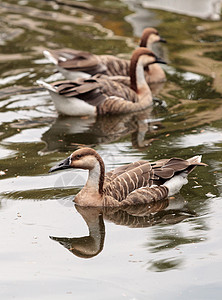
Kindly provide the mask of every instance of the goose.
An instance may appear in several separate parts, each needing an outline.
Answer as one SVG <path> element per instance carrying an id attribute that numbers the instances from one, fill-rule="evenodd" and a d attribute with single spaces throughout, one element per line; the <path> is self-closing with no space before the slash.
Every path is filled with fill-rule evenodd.
<path id="1" fill-rule="evenodd" d="M 44 50 L 43 53 L 48 60 L 56 65 L 57 69 L 63 74 L 65 78 L 70 80 L 74 80 L 78 78 L 89 78 L 94 75 L 99 74 L 104 74 L 110 76 L 114 76 L 118 75 L 125 76 L 129 76 L 130 61 L 125 59 L 121 59 L 116 57 L 112 55 L 95 55 L 88 52 L 78 50 L 66 49 L 61 49 L 59 50 Z M 148 27 L 150 28 L 145 28 L 142 34 L 139 46 L 142 47 L 147 47 L 148 49 L 152 49 L 152 45 L 157 42 L 166 42 L 166 40 L 161 37 L 156 29 Z M 146 69 L 146 74 L 145 76 L 148 83 L 158 82 L 162 82 L 166 80 L 165 72 L 163 70 L 158 64 L 152 66 L 148 69 Z M 125 82 L 128 84 L 128 81 Z M 122 80 L 124 81 L 124 77 Z"/>
<path id="2" fill-rule="evenodd" d="M 75 151 L 67 158 L 49 170 L 51 172 L 72 168 L 89 170 L 88 180 L 83 188 L 75 197 L 75 203 L 80 206 L 93 207 L 122 207 L 132 205 L 136 205 L 160 201 L 179 192 L 182 186 L 188 182 L 187 175 L 197 166 L 207 165 L 201 162 L 201 156 L 195 156 L 186 160 L 179 158 L 164 159 L 153 162 L 142 160 L 126 165 L 117 168 L 105 174 L 105 168 L 104 163 L 100 155 L 93 148 L 82 148 Z"/>
<path id="3" fill-rule="evenodd" d="M 63 115 L 75 116 L 115 114 L 128 113 L 142 110 L 148 107 L 152 104 L 152 94 L 144 76 L 144 67 L 149 66 L 155 63 L 166 63 L 146 48 L 140 47 L 135 50 L 132 54 L 130 68 L 130 72 L 131 86 L 129 87 L 121 83 L 109 79 L 109 77 L 101 78 L 93 77 L 89 79 L 79 79 L 75 81 L 58 81 L 51 84 L 38 80 L 37 83 L 47 89 L 49 92 L 55 105 L 56 110 Z"/>

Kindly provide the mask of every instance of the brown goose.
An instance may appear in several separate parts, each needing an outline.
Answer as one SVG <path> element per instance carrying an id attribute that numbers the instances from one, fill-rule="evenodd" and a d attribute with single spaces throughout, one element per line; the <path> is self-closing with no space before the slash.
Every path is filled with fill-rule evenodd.
<path id="1" fill-rule="evenodd" d="M 88 78 L 94 75 L 99 74 L 104 74 L 110 76 L 129 76 L 130 61 L 128 60 L 118 58 L 112 55 L 96 55 L 86 52 L 78 50 L 66 49 L 62 49 L 60 50 L 47 50 L 43 51 L 44 55 L 53 63 L 56 65 L 58 70 L 64 75 L 66 79 L 73 80 L 80 78 Z M 166 42 L 165 39 L 161 38 L 157 30 L 153 28 L 146 28 L 143 32 L 141 38 L 139 46 L 142 47 L 147 47 L 148 49 L 152 49 L 152 45 L 157 42 Z M 148 83 L 155 82 L 160 82 L 165 81 L 166 77 L 164 72 L 159 65 L 152 65 L 146 71 L 145 76 Z"/>
<path id="2" fill-rule="evenodd" d="M 151 163 L 143 160 L 117 168 L 109 172 L 105 176 L 105 169 L 103 160 L 96 151 L 90 148 L 82 148 L 72 153 L 66 160 L 51 168 L 49 172 L 71 168 L 77 168 L 89 170 L 89 176 L 86 184 L 82 190 L 76 195 L 75 200 L 76 204 L 83 206 L 123 206 L 143 204 L 159 201 L 178 192 L 184 184 L 188 183 L 187 176 L 197 165 L 206 165 L 201 162 L 201 156 L 196 156 L 186 160 L 178 158 L 164 159 Z"/>
<path id="3" fill-rule="evenodd" d="M 101 78 L 80 79 L 75 81 L 61 81 L 50 84 L 40 81 L 37 82 L 47 89 L 50 93 L 56 109 L 61 114 L 75 116 L 94 115 L 99 114 L 103 115 L 108 114 L 117 114 L 133 112 L 142 110 L 148 107 L 152 104 L 152 94 L 144 76 L 144 67 L 148 65 L 149 66 L 155 63 L 165 63 L 165 62 L 156 57 L 151 51 L 146 48 L 141 47 L 133 51 L 130 67 L 130 72 L 131 86 L 129 87 L 119 82 L 110 80 L 109 77 Z"/>

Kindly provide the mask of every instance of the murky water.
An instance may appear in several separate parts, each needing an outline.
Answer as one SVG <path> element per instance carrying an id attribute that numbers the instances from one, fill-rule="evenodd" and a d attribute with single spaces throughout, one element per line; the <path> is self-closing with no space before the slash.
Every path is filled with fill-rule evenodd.
<path id="1" fill-rule="evenodd" d="M 53 1 L 9 1 L 0 2 L 0 210 L 1 241 L 0 246 L 1 273 L 0 278 L 0 294 L 2 299 L 118 299 L 156 299 L 162 297 L 169 299 L 220 299 L 222 290 L 222 239 L 221 234 L 222 204 L 222 87 L 221 83 L 222 65 L 221 59 L 222 21 L 210 21 L 159 10 L 146 9 L 132 1 L 79 1 L 78 5 L 91 5 L 86 8 L 57 4 Z M 49 82 L 64 78 L 43 58 L 42 49 L 67 47 L 91 51 L 97 54 L 108 53 L 128 57 L 136 45 L 142 29 L 147 26 L 155 26 L 168 41 L 166 45 L 156 45 L 154 50 L 169 62 L 165 68 L 168 80 L 164 86 L 157 89 L 156 96 L 161 100 L 147 111 L 122 117 L 76 118 L 58 117 L 48 94 L 37 86 L 36 80 L 41 78 Z M 154 160 L 163 157 L 178 156 L 184 158 L 197 154 L 203 154 L 203 161 L 210 166 L 203 168 L 198 168 L 191 174 L 189 184 L 183 187 L 181 193 L 157 206 L 133 211 L 82 209 L 75 207 L 73 197 L 83 185 L 87 176 L 86 172 L 74 171 L 48 175 L 49 168 L 77 148 L 79 144 L 94 147 L 104 159 L 107 170 L 123 164 L 142 159 Z"/>

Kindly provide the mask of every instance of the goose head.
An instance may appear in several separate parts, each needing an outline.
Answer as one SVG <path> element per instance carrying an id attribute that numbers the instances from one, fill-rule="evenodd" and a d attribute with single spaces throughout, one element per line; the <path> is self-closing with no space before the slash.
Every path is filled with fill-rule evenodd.
<path id="1" fill-rule="evenodd" d="M 146 47 L 150 49 L 151 49 L 152 44 L 156 43 L 157 42 L 162 42 L 166 43 L 166 40 L 160 36 L 158 32 L 155 28 L 152 28 L 148 27 L 150 28 L 145 28 L 142 34 L 142 36 L 140 42 L 140 47 Z"/>
<path id="2" fill-rule="evenodd" d="M 85 187 L 89 190 L 99 194 L 102 195 L 103 191 L 103 187 L 105 170 L 104 162 L 103 161 L 99 154 L 93 149 L 89 148 L 83 148 L 75 151 L 67 158 L 55 166 L 50 169 L 49 172 L 51 172 L 68 169 L 72 168 L 75 169 L 80 169 L 89 170 L 89 176 L 86 184 Z"/>
<path id="3" fill-rule="evenodd" d="M 144 47 L 140 47 L 135 50 L 134 51 L 131 58 L 130 69 L 131 88 L 137 93 L 139 93 L 141 89 L 144 89 L 144 87 L 148 88 L 148 86 L 144 76 L 144 68 L 149 68 L 149 65 L 156 63 L 160 63 L 165 64 L 167 63 L 155 55 L 152 51 Z"/>
<path id="4" fill-rule="evenodd" d="M 94 149 L 88 148 L 83 148 L 75 151 L 68 157 L 57 165 L 53 167 L 48 171 L 51 172 L 72 168 L 77 169 L 86 169 L 90 170 L 94 169 L 97 165 L 102 165 L 103 163 L 102 159 Z"/>

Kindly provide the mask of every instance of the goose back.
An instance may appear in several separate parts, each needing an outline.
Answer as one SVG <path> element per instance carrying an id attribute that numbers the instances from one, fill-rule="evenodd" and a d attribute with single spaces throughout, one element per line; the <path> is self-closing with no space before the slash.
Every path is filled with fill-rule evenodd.
<path id="1" fill-rule="evenodd" d="M 99 58 L 101 62 L 105 67 L 106 65 L 106 71 L 103 73 L 109 76 L 115 76 L 119 75 L 124 76 L 129 76 L 130 61 L 125 59 L 121 59 L 117 57 L 109 55 L 100 55 Z"/>
<path id="2" fill-rule="evenodd" d="M 104 193 L 109 201 L 109 196 L 122 204 L 120 205 L 134 205 L 144 203 L 151 201 L 158 201 L 168 196 L 168 188 L 162 184 L 173 177 L 173 176 L 185 171 L 185 172 L 189 173 L 198 165 L 206 165 L 194 159 L 186 160 L 178 158 L 172 158 L 170 159 L 164 159 L 151 163 L 145 161 L 141 161 L 122 167 L 110 172 L 106 174 Z"/>
<path id="3" fill-rule="evenodd" d="M 94 75 L 98 73 L 102 74 L 106 73 L 107 67 L 99 60 L 98 56 L 88 52 L 76 50 L 68 49 L 62 49 L 58 50 L 50 50 L 50 52 L 57 61 L 59 67 L 66 69 L 70 71 L 80 71 L 89 73 L 90 75 Z"/>

